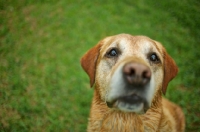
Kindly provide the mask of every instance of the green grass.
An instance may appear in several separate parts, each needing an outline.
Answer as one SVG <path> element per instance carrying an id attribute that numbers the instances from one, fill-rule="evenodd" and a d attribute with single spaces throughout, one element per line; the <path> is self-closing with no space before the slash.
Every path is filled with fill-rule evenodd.
<path id="1" fill-rule="evenodd" d="M 67 0 L 54 1 L 56 0 L 34 1 L 21 0 L 23 1 L 0 0 L 0 131 L 24 132 L 29 131 L 60 131 L 81 132 L 86 130 L 93 90 L 89 88 L 89 79 L 80 66 L 79 60 L 84 53 L 101 39 L 107 36 L 122 33 L 127 33 L 135 35 L 145 35 L 150 37 L 163 43 L 169 53 L 175 60 L 179 68 L 179 74 L 170 84 L 166 96 L 178 104 L 183 108 L 187 120 L 186 129 L 187 132 L 200 131 L 200 77 L 200 14 L 200 2 L 197 0 L 184 0 L 180 2 L 175 0 L 161 1 L 136 0 L 118 1 L 111 0 L 93 1 L 84 1 L 80 0 L 74 1 Z"/>

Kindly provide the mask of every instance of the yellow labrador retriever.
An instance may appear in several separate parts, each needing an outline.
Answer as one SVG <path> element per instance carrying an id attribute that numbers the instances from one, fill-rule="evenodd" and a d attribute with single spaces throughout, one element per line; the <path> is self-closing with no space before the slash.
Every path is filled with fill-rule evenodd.
<path id="1" fill-rule="evenodd" d="M 90 82 L 91 88 L 95 83 L 94 95 L 91 108 L 89 122 L 87 130 L 90 132 L 153 132 L 180 132 L 184 131 L 185 123 L 184 115 L 180 107 L 162 97 L 162 93 L 165 94 L 169 81 L 175 77 L 178 71 L 178 69 L 174 61 L 167 53 L 163 46 L 158 42 L 143 36 L 133 36 L 126 34 L 119 34 L 119 35 L 108 37 L 102 40 L 94 47 L 87 52 L 81 59 L 81 65 L 90 78 Z"/>

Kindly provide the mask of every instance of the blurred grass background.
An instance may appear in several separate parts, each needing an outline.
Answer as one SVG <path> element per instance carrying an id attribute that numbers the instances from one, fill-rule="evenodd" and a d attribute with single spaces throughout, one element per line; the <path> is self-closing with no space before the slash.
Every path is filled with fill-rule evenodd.
<path id="1" fill-rule="evenodd" d="M 89 88 L 89 79 L 80 66 L 79 61 L 82 55 L 104 37 L 121 33 L 128 33 L 134 35 L 145 35 L 163 43 L 169 53 L 174 59 L 179 67 L 179 75 L 170 83 L 166 96 L 170 99 L 178 104 L 183 108 L 186 118 L 186 132 L 195 132 L 200 131 L 200 50 L 200 1 L 196 0 L 185 0 L 179 1 L 175 0 L 161 1 L 154 0 L 150 1 L 146 0 L 127 0 L 123 1 L 117 0 L 100 0 L 87 1 L 81 0 L 62 0 L 58 1 L 54 0 L 45 0 L 41 1 L 37 0 L 0 0 L 0 131 L 4 132 L 49 131 L 81 132 L 86 130 L 87 122 L 93 90 Z"/>

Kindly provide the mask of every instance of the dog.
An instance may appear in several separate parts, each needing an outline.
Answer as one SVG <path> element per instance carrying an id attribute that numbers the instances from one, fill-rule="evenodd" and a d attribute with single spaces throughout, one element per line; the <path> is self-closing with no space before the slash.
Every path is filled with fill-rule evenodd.
<path id="1" fill-rule="evenodd" d="M 90 78 L 90 86 L 95 85 L 94 94 L 91 107 L 89 121 L 87 129 L 88 132 L 183 132 L 185 128 L 185 117 L 180 107 L 173 103 L 162 97 L 162 94 L 165 94 L 167 89 L 168 83 L 176 76 L 178 69 L 174 61 L 168 54 L 165 49 L 160 43 L 145 36 L 134 36 L 127 34 L 120 34 L 118 35 L 106 37 L 95 46 L 83 55 L 81 59 L 81 65 Z"/>

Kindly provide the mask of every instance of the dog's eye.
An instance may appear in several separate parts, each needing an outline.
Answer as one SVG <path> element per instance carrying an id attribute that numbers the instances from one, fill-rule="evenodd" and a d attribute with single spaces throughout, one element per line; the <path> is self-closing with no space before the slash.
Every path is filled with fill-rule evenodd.
<path id="1" fill-rule="evenodd" d="M 117 57 L 118 56 L 118 52 L 117 49 L 112 49 L 110 50 L 106 53 L 106 57 L 110 58 L 113 57 Z"/>
<path id="2" fill-rule="evenodd" d="M 149 57 L 150 61 L 154 62 L 155 63 L 161 62 L 160 61 L 158 57 L 155 53 L 152 53 Z"/>

